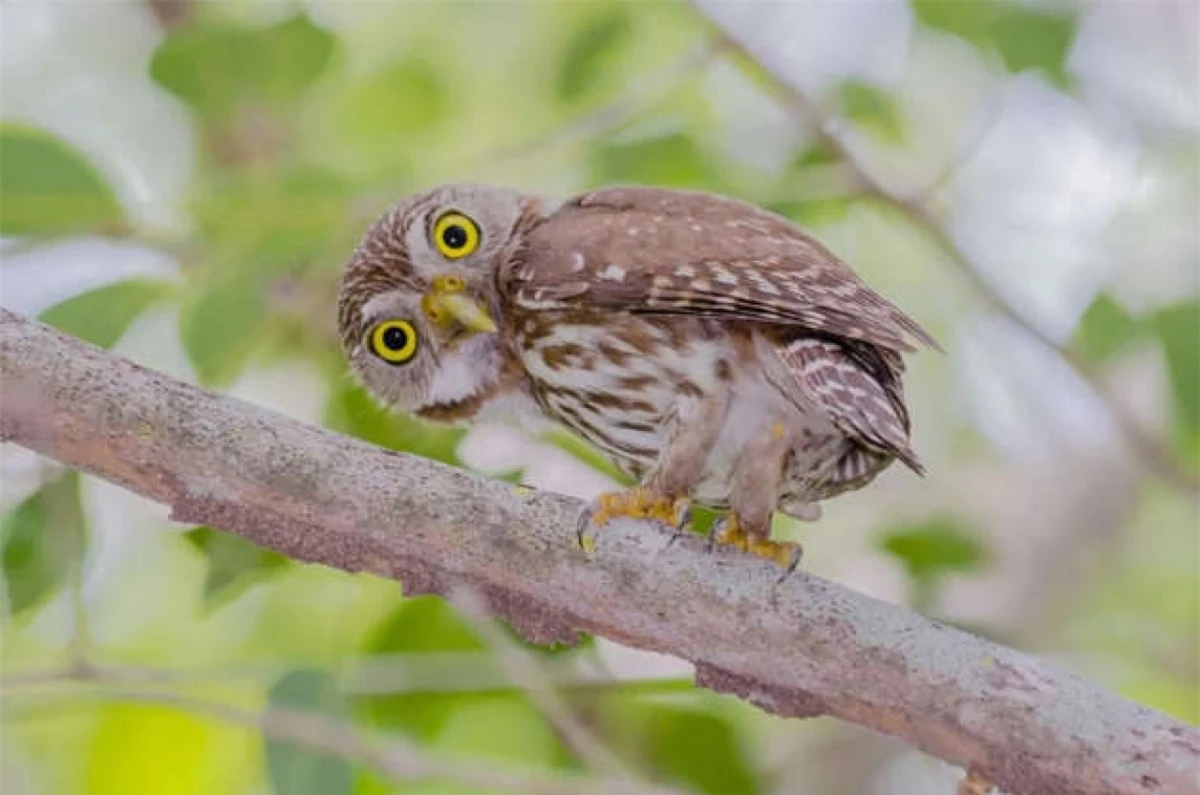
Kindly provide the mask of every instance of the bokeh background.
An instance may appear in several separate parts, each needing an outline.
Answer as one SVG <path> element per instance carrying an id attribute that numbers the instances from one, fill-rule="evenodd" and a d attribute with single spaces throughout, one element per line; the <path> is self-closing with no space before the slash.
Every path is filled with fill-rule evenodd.
<path id="1" fill-rule="evenodd" d="M 449 430 L 380 411 L 347 376 L 333 337 L 335 278 L 364 227 L 400 195 L 451 180 L 491 181 L 563 196 L 604 183 L 635 182 L 723 191 L 772 208 L 805 225 L 942 340 L 948 353 L 914 356 L 909 381 L 917 447 L 931 470 L 925 479 L 890 470 L 870 489 L 832 501 L 816 526 L 779 520 L 778 534 L 805 540 L 807 570 L 1054 660 L 1119 693 L 1195 723 L 1200 717 L 1200 562 L 1196 468 L 1200 458 L 1200 6 L 1193 2 L 548 2 L 544 1 L 10 2 L 0 3 L 0 302 L 171 374 L 388 446 L 586 498 L 613 484 L 614 472 L 572 437 L 492 425 Z M 830 720 L 784 721 L 691 686 L 689 665 L 594 639 L 574 649 L 538 649 L 435 597 L 404 599 L 402 584 L 290 562 L 222 532 L 168 523 L 165 509 L 12 447 L 3 449 L 3 792 L 10 793 L 348 793 L 581 792 L 598 780 L 630 793 L 656 782 L 694 793 L 948 794 L 958 772 L 901 745 Z M 321 712 L 350 750 L 325 755 L 286 740 L 288 709 Z M 390 743 L 393 771 L 357 744 L 365 733 Z M 583 752 L 562 728 L 573 721 L 603 753 Z"/>

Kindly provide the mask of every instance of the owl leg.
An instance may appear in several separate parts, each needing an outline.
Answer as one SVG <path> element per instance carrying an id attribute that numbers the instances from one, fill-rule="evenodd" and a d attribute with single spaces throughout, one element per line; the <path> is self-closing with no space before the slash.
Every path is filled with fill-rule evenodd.
<path id="1" fill-rule="evenodd" d="M 770 540 L 771 519 L 778 502 L 787 456 L 791 446 L 790 441 L 781 422 L 773 422 L 767 430 L 749 443 L 738 458 L 733 479 L 731 515 L 715 524 L 710 536 L 711 543 L 729 546 L 775 561 L 790 572 L 798 565 L 803 548 L 797 543 Z"/>
<path id="2" fill-rule="evenodd" d="M 603 494 L 588 506 L 581 517 L 579 539 L 585 550 L 591 546 L 588 530 L 600 527 L 619 517 L 656 520 L 680 531 L 691 522 L 691 502 L 688 496 L 703 474 L 708 453 L 716 439 L 728 404 L 728 391 L 722 390 L 702 397 L 686 396 L 680 400 L 668 425 L 669 430 L 657 460 L 638 487 L 626 491 Z"/>

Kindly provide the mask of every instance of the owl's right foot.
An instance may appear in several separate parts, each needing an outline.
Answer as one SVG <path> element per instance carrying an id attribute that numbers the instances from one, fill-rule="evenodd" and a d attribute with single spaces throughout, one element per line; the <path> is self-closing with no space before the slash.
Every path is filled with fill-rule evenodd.
<path id="1" fill-rule="evenodd" d="M 773 561 L 785 569 L 784 578 L 797 568 L 801 559 L 803 550 L 799 543 L 774 541 L 764 533 L 754 532 L 742 526 L 735 515 L 716 521 L 709 535 L 710 548 L 721 545 L 735 548 Z"/>
<path id="2" fill-rule="evenodd" d="M 580 518 L 578 528 L 578 539 L 580 547 L 590 553 L 596 545 L 591 533 L 616 518 L 649 519 L 665 524 L 676 530 L 686 527 L 691 519 L 690 501 L 684 497 L 672 498 L 640 487 L 621 492 L 612 492 L 600 495 L 585 508 Z"/>

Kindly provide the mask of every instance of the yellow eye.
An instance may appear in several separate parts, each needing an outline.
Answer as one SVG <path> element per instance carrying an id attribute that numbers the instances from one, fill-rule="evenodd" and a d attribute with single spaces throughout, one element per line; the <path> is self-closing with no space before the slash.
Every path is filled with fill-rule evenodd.
<path id="1" fill-rule="evenodd" d="M 418 344 L 417 333 L 411 323 L 401 320 L 387 320 L 376 325 L 369 333 L 369 345 L 371 352 L 388 363 L 402 364 L 408 361 L 414 356 Z"/>
<path id="2" fill-rule="evenodd" d="M 480 231 L 476 223 L 462 213 L 448 212 L 440 217 L 434 225 L 432 236 L 436 247 L 443 256 L 449 259 L 457 259 L 465 257 L 474 252 L 479 245 Z"/>

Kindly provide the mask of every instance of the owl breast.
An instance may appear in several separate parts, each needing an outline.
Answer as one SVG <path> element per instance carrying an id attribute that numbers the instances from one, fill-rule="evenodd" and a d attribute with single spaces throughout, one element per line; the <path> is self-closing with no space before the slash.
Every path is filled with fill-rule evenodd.
<path id="1" fill-rule="evenodd" d="M 737 462 L 755 436 L 775 432 L 776 424 L 796 440 L 786 464 L 780 497 L 794 502 L 800 514 L 808 492 L 833 474 L 849 443 L 821 411 L 803 412 L 768 381 L 746 343 L 726 327 L 704 319 L 687 317 L 651 318 L 607 313 L 595 316 L 541 311 L 513 319 L 513 337 L 517 353 L 530 379 L 532 395 L 544 412 L 606 454 L 622 471 L 640 480 L 655 463 L 675 426 L 674 419 L 715 398 L 725 405 L 713 420 L 721 425 L 691 496 L 699 503 L 714 508 L 728 508 Z"/>
<path id="2" fill-rule="evenodd" d="M 703 334 L 687 335 L 682 329 L 629 316 L 588 316 L 544 312 L 532 314 L 519 322 L 513 336 L 518 355 L 531 381 L 533 395 L 544 411 L 609 456 L 624 471 L 638 478 L 657 458 L 670 417 L 681 394 L 707 394 L 719 387 L 720 363 L 730 354 L 724 340 Z M 700 321 L 685 319 L 681 325 L 700 325 Z"/>

